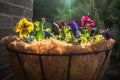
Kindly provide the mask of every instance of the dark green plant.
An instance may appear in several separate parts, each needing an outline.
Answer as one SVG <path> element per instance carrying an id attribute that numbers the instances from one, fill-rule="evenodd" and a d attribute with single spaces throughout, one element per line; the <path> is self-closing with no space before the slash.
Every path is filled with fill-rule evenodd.
<path id="1" fill-rule="evenodd" d="M 97 1 L 99 0 L 95 0 L 95 3 L 99 13 L 99 18 L 104 21 L 104 23 L 106 28 L 110 28 L 115 29 L 116 28 L 119 32 L 120 30 L 120 26 L 119 28 L 120 24 L 120 0 L 103 0 L 105 1 L 101 0 Z M 120 61 L 120 54 L 119 45 L 120 43 L 117 43 L 117 47 L 116 45 L 115 48 L 114 47 L 113 52 L 111 58 L 111 62 L 115 63 Z M 113 36 L 114 39 L 119 42 L 120 40 L 119 36 Z M 120 33 L 117 32 L 115 32 L 113 33 L 118 35 Z"/>
<path id="2" fill-rule="evenodd" d="M 109 25 L 109 27 L 113 26 L 117 24 L 119 27 L 120 25 L 120 23 L 118 22 L 120 18 L 120 13 L 119 15 L 120 11 L 120 7 L 119 3 L 120 5 L 120 0 L 103 0 L 105 1 L 101 0 L 97 1 L 99 0 L 95 0 L 95 3 L 98 10 L 100 19 L 104 21 L 106 27 L 108 27 Z"/>

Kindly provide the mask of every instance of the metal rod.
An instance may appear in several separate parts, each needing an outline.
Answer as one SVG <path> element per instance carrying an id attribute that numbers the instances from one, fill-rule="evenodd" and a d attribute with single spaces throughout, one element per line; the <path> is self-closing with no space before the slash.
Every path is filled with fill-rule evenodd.
<path id="1" fill-rule="evenodd" d="M 67 76 L 67 80 L 70 80 L 70 75 L 71 63 L 71 56 L 72 58 L 71 54 L 69 57 L 68 66 L 68 71 Z"/>
<path id="2" fill-rule="evenodd" d="M 42 79 L 45 80 L 46 80 L 45 77 L 44 71 L 43 67 L 42 60 L 41 56 L 39 56 L 39 61 L 40 67 L 42 74 Z"/>
<path id="3" fill-rule="evenodd" d="M 88 52 L 76 53 L 60 54 L 48 54 L 50 53 L 46 54 L 44 54 L 38 53 L 40 54 L 30 53 L 24 53 L 26 52 L 22 53 L 24 52 L 19 52 L 14 50 L 8 49 L 9 50 L 12 52 L 16 52 L 16 55 L 19 63 L 24 74 L 26 78 L 26 80 L 30 80 L 28 78 L 28 76 L 24 68 L 20 58 L 19 54 L 28 55 L 38 56 L 39 60 L 40 67 L 41 71 L 42 79 L 45 80 L 46 80 L 44 71 L 43 66 L 43 62 L 41 57 L 44 56 L 67 56 L 69 58 L 68 61 L 69 59 L 68 64 L 67 78 L 67 80 L 70 80 L 70 74 L 71 64 L 71 60 L 72 56 L 88 55 L 88 54 L 92 55 L 93 53 L 93 55 L 103 52 L 105 52 L 105 56 L 106 55 L 104 60 L 100 68 L 96 77 L 98 77 L 101 70 L 104 66 L 106 60 L 108 56 L 109 52 L 113 47 L 109 47 L 111 48 L 108 48 L 101 50 Z"/>
<path id="4" fill-rule="evenodd" d="M 21 60 L 19 54 L 16 54 L 16 56 L 20 65 L 21 68 L 25 76 L 26 80 L 29 80 L 26 72 L 24 68 Z"/>
<path id="5" fill-rule="evenodd" d="M 111 50 L 107 50 L 105 53 L 105 58 L 98 72 L 97 77 L 98 79 L 100 71 L 102 70 L 108 57 L 108 55 L 110 51 Z"/>
<path id="6" fill-rule="evenodd" d="M 87 52 L 78 53 L 74 53 L 62 54 L 48 54 L 50 53 L 46 54 L 41 54 L 31 53 L 19 52 L 15 50 L 8 49 L 9 51 L 16 52 L 17 55 L 18 53 L 21 54 L 30 55 L 34 55 L 47 56 L 67 56 L 71 55 L 72 56 L 85 55 L 92 54 L 96 54 L 107 51 L 112 49 L 114 47 L 112 47 L 102 50 L 95 51 Z"/>

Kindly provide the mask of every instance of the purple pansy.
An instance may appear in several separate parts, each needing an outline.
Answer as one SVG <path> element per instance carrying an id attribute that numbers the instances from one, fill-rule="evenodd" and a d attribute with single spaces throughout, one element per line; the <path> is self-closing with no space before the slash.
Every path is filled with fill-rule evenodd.
<path id="1" fill-rule="evenodd" d="M 76 37 L 74 38 L 79 38 L 80 37 L 77 32 L 78 32 L 79 28 L 78 30 L 78 26 L 77 22 L 73 21 L 70 23 L 68 23 L 68 26 L 72 29 L 73 35 Z"/>
<path id="2" fill-rule="evenodd" d="M 109 30 L 110 29 L 106 29 L 104 32 L 105 37 L 106 39 L 110 39 L 111 38 L 111 34 Z"/>
<path id="3" fill-rule="evenodd" d="M 49 38 L 50 36 L 50 32 L 45 31 L 44 34 L 45 38 Z"/>

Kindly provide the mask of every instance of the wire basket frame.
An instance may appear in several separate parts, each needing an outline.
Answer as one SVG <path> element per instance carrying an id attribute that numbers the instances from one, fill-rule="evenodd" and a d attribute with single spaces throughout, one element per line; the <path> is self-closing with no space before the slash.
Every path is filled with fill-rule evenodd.
<path id="1" fill-rule="evenodd" d="M 19 52 L 14 50 L 9 50 L 11 49 L 7 48 L 9 51 L 14 52 L 17 58 L 23 73 L 24 73 L 24 75 L 26 79 L 26 80 L 30 80 L 28 77 L 28 75 L 24 67 L 23 66 L 22 59 L 21 61 L 20 55 L 28 55 L 37 56 L 39 59 L 39 67 L 41 70 L 42 76 L 42 80 L 46 80 L 46 76 L 44 71 L 42 58 L 40 57 L 45 56 L 64 56 L 68 57 L 69 61 L 68 59 L 67 72 L 67 79 L 65 80 L 71 80 L 70 73 L 71 67 L 71 63 L 72 59 L 70 59 L 74 56 L 88 55 L 92 55 L 101 54 L 99 53 L 104 52 L 105 53 L 105 57 L 103 61 L 101 66 L 100 67 L 99 71 L 96 72 L 100 73 L 101 70 L 104 66 L 106 60 L 110 51 L 112 48 L 112 47 L 109 48 L 107 48 L 103 50 L 101 50 L 90 52 L 85 52 L 74 54 L 75 53 L 63 54 L 48 54 L 50 53 L 46 54 L 33 54 L 35 53 L 28 54 Z M 97 78 L 99 75 L 96 76 L 96 77 Z"/>

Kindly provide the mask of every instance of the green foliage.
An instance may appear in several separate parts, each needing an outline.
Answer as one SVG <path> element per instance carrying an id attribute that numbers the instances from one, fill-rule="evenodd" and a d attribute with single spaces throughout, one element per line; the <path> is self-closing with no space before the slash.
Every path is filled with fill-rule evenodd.
<path id="1" fill-rule="evenodd" d="M 77 39 L 75 38 L 72 32 L 71 28 L 66 25 L 61 27 L 63 28 L 61 29 L 59 29 L 59 34 L 60 32 L 59 36 L 59 40 L 65 40 L 67 42 L 72 43 L 76 42 Z"/>
<path id="2" fill-rule="evenodd" d="M 29 37 L 33 36 L 31 37 L 34 37 L 35 40 L 40 40 L 45 39 L 45 32 L 49 32 L 47 33 L 51 32 L 51 28 L 47 27 L 49 28 L 44 28 L 44 25 L 46 21 L 45 22 L 45 18 L 41 18 L 43 19 L 40 21 L 35 21 L 34 23 L 35 27 L 33 31 L 32 31 L 30 35 L 32 35 Z M 50 34 L 52 38 L 53 37 L 54 37 L 52 33 Z M 29 43 L 30 38 L 26 41 L 28 41 Z M 27 38 L 26 37 L 26 39 L 27 39 Z"/>
<path id="3" fill-rule="evenodd" d="M 84 29 L 83 32 L 85 34 L 81 34 L 80 32 L 80 38 L 79 39 L 81 42 L 81 44 L 88 42 L 92 39 L 91 38 L 90 33 L 91 35 L 90 31 L 89 31 L 86 29 Z"/>
<path id="4" fill-rule="evenodd" d="M 33 6 L 33 18 L 35 21 L 40 19 L 41 18 L 45 17 L 46 18 L 53 18 L 55 14 L 56 15 L 57 14 L 56 7 L 57 7 L 61 4 L 59 0 L 35 0 Z"/>
<path id="5" fill-rule="evenodd" d="M 57 27 L 59 32 L 59 35 L 55 35 L 53 34 L 55 33 L 51 32 L 51 28 L 47 27 L 49 28 L 45 28 L 44 25 L 46 21 L 45 22 L 45 18 L 41 18 L 43 19 L 40 21 L 30 22 L 35 25 L 31 26 L 30 28 L 31 30 L 31 27 L 33 27 L 33 28 L 29 34 L 29 36 L 23 35 L 23 37 L 20 37 L 27 42 L 30 42 L 38 40 L 43 40 L 47 38 L 51 39 L 55 39 L 65 41 L 69 43 L 74 43 L 81 44 L 89 42 L 93 42 L 91 41 L 95 42 L 98 41 L 102 39 L 102 37 L 96 38 L 94 38 L 98 35 L 92 36 L 90 35 L 92 35 L 91 30 L 92 32 L 93 28 L 90 28 L 90 23 L 86 23 L 89 24 L 89 25 L 87 25 L 80 29 L 84 30 L 83 31 L 83 33 L 80 31 L 79 31 L 77 22 L 73 21 L 71 23 L 61 22 L 59 23 L 61 24 L 56 24 Z M 84 20 L 84 24 L 85 26 L 85 22 Z M 18 27 L 20 26 L 21 28 L 21 26 L 20 24 Z M 23 29 L 25 26 L 22 27 Z M 30 23 L 29 21 L 28 23 Z M 29 29 L 29 27 L 27 28 Z"/>
<path id="6" fill-rule="evenodd" d="M 44 36 L 44 31 L 43 27 L 45 22 L 45 19 L 43 17 L 40 23 L 40 21 L 35 21 L 34 23 L 36 27 L 35 26 L 35 30 L 36 32 L 35 37 L 37 40 L 46 38 Z"/>
<path id="7" fill-rule="evenodd" d="M 120 13 L 119 15 L 120 11 L 120 8 L 119 3 L 120 5 L 120 0 L 103 0 L 105 1 L 101 0 L 97 1 L 99 0 L 95 0 L 96 6 L 98 10 L 100 17 L 101 20 L 103 20 L 106 26 L 113 26 L 117 24 L 119 27 L 120 25 L 120 23 L 118 22 L 120 18 Z"/>
<path id="8" fill-rule="evenodd" d="M 83 33 L 79 32 L 80 38 L 78 38 L 78 41 L 80 41 L 80 44 L 88 43 L 89 42 L 93 42 L 94 43 L 95 42 L 99 42 L 102 38 L 103 40 L 103 35 L 100 33 L 95 34 L 97 35 L 94 34 L 96 31 L 93 33 L 92 32 L 91 30 L 83 29 Z"/>

